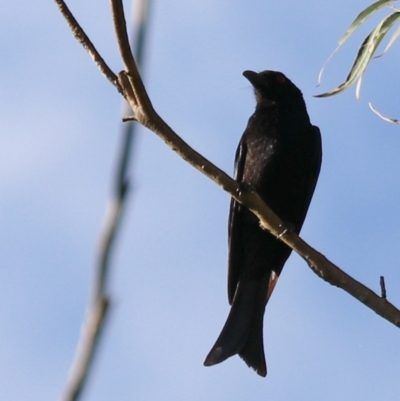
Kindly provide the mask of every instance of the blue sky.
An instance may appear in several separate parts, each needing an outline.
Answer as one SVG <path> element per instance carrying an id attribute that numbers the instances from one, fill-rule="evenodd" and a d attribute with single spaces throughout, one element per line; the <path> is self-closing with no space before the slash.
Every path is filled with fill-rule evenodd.
<path id="1" fill-rule="evenodd" d="M 236 356 L 210 369 L 201 364 L 220 331 L 228 313 L 226 287 L 228 195 L 180 159 L 151 132 L 140 129 L 131 173 L 133 185 L 109 283 L 113 306 L 84 398 L 88 401 L 173 399 L 178 400 L 294 400 L 396 400 L 400 392 L 400 331 L 342 291 L 318 279 L 296 254 L 290 258 L 267 308 L 264 329 L 268 374 L 266 380 L 259 377 Z M 398 126 L 386 124 L 368 110 L 369 100 L 382 112 L 399 118 L 398 43 L 384 57 L 373 62 L 364 79 L 360 102 L 355 101 L 353 89 L 333 98 L 317 99 L 311 96 L 331 89 L 343 81 L 359 44 L 379 18 L 355 35 L 327 67 L 321 88 L 315 88 L 319 70 L 354 17 L 369 1 L 346 3 L 316 1 L 292 2 L 253 1 L 247 2 L 170 0 L 154 2 L 147 45 L 145 79 L 152 102 L 161 115 L 186 141 L 230 174 L 236 147 L 254 106 L 252 91 L 242 72 L 247 69 L 283 71 L 303 92 L 312 122 L 320 127 L 323 139 L 324 159 L 319 181 L 302 234 L 304 239 L 361 282 L 378 292 L 380 275 L 385 275 L 389 300 L 400 306 L 400 260 L 398 251 L 400 234 L 400 132 Z M 110 189 L 120 129 L 121 98 L 104 78 L 72 36 L 52 1 L 0 1 L 3 19 L 0 28 L 0 171 L 1 199 L 0 218 L 0 399 L 5 400 L 54 400 L 61 393 L 74 352 L 90 289 L 97 237 Z M 67 2 L 114 71 L 122 69 L 112 29 L 108 2 L 74 1 Z"/>

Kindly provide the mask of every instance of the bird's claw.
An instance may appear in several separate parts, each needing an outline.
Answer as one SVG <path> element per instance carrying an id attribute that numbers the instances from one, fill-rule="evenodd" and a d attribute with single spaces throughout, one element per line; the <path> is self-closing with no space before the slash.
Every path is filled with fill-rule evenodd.
<path id="1" fill-rule="evenodd" d="M 239 182 L 238 184 L 239 186 L 236 191 L 238 195 L 239 196 L 240 196 L 245 192 L 249 192 L 249 193 L 253 191 L 254 189 L 252 185 L 245 182 Z"/>
<path id="2" fill-rule="evenodd" d="M 286 234 L 293 231 L 294 229 L 294 228 L 293 224 L 285 222 L 280 224 L 279 227 L 283 229 L 283 231 L 276 237 L 279 239 L 283 237 Z"/>

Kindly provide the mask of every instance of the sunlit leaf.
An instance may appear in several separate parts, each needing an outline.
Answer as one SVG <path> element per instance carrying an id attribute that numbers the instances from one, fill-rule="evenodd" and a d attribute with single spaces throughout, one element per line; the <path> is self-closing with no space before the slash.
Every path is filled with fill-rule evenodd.
<path id="1" fill-rule="evenodd" d="M 378 25 L 365 39 L 359 49 L 356 58 L 350 71 L 344 83 L 343 83 L 331 91 L 315 96 L 316 97 L 327 97 L 342 92 L 354 83 L 358 79 L 362 76 L 377 48 L 383 39 L 387 32 L 400 17 L 400 12 L 396 12 L 383 19 Z M 359 94 L 359 87 L 358 92 Z"/>
<path id="2" fill-rule="evenodd" d="M 400 124 L 400 120 L 399 119 L 386 117 L 384 116 L 374 108 L 372 104 L 369 101 L 369 106 L 372 111 L 382 119 L 387 122 L 398 124 Z"/>
<path id="3" fill-rule="evenodd" d="M 356 99 L 359 100 L 360 98 L 360 93 L 362 81 L 362 76 L 358 79 L 356 87 Z"/>
<path id="4" fill-rule="evenodd" d="M 394 43 L 398 38 L 400 35 L 400 26 L 396 29 L 395 33 L 392 36 L 384 50 L 383 53 L 377 56 L 375 56 L 375 58 L 383 56 L 389 49 Z"/>
<path id="5" fill-rule="evenodd" d="M 373 14 L 373 13 L 386 6 L 390 3 L 394 1 L 392 0 L 381 0 L 374 3 L 361 12 L 355 19 L 350 26 L 346 32 L 339 40 L 339 45 L 342 45 L 352 34 L 357 28 L 360 25 Z"/>
<path id="6" fill-rule="evenodd" d="M 328 58 L 324 64 L 318 76 L 318 85 L 320 84 L 322 77 L 323 72 L 331 59 L 334 55 L 345 42 L 360 25 L 374 13 L 386 6 L 394 0 L 379 0 L 371 5 L 365 9 L 357 16 L 343 36 L 339 40 L 338 45 L 336 48 Z"/>

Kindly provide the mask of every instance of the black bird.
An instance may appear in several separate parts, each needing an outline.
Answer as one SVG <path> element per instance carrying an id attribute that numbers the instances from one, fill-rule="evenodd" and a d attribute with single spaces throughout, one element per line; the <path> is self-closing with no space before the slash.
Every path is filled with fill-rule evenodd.
<path id="1" fill-rule="evenodd" d="M 235 161 L 235 180 L 252 186 L 272 210 L 295 232 L 299 233 L 305 218 L 316 185 L 322 158 L 320 130 L 311 124 L 301 92 L 283 73 L 272 71 L 265 71 L 258 73 L 246 70 L 243 74 L 253 85 L 256 99 L 256 110 L 250 118 L 237 150 Z M 231 308 L 229 315 L 220 335 L 204 362 L 204 366 L 211 366 L 237 354 L 262 377 L 267 374 L 263 343 L 263 320 L 265 307 L 285 263 L 292 251 L 289 247 L 266 231 L 262 230 L 257 217 L 245 207 L 232 199 L 229 218 L 229 248 L 228 297 Z"/>

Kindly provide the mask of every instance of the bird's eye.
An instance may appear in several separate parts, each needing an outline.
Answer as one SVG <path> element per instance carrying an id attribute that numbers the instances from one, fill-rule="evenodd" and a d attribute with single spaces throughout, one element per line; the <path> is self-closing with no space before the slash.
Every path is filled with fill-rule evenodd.
<path id="1" fill-rule="evenodd" d="M 279 84 L 284 84 L 286 81 L 286 77 L 284 75 L 280 74 L 279 74 L 276 79 Z"/>

